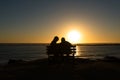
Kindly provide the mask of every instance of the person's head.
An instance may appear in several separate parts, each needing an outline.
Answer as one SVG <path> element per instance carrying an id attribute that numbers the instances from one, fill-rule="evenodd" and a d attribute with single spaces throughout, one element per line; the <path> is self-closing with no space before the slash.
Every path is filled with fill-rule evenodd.
<path id="1" fill-rule="evenodd" d="M 59 40 L 58 36 L 55 36 L 54 39 L 54 41 L 58 41 Z"/>
<path id="2" fill-rule="evenodd" d="M 61 39 L 61 42 L 65 42 L 65 38 L 63 36 Z"/>

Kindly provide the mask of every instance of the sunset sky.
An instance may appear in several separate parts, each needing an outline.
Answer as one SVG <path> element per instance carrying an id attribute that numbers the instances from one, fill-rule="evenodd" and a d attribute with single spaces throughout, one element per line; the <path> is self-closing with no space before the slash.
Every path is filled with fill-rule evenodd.
<path id="1" fill-rule="evenodd" d="M 50 43 L 53 38 L 56 34 L 59 38 L 64 37 L 69 41 L 69 39 L 67 39 L 67 34 L 71 32 L 73 30 L 75 30 L 79 32 L 81 36 L 79 41 L 76 43 L 120 43 L 120 0 L 0 0 L 0 43 Z"/>

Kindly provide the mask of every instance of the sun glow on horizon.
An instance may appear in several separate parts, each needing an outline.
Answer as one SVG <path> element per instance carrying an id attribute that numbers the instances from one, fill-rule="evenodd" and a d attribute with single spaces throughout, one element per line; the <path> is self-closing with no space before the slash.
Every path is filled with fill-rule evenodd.
<path id="1" fill-rule="evenodd" d="M 70 31 L 67 35 L 68 41 L 70 41 L 72 43 L 80 43 L 80 42 L 82 38 L 82 36 L 78 31 L 74 30 L 72 31 Z"/>

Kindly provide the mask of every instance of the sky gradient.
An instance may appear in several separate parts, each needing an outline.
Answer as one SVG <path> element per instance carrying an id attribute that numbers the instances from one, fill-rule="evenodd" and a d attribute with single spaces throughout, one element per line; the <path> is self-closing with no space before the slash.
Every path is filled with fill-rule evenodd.
<path id="1" fill-rule="evenodd" d="M 66 37 L 67 33 L 71 31 L 72 30 L 76 30 L 80 32 L 82 36 L 82 39 L 77 43 L 120 43 L 120 0 L 0 0 L 0 43 L 50 43 L 54 36 L 59 36 L 59 38 L 64 37 Z"/>

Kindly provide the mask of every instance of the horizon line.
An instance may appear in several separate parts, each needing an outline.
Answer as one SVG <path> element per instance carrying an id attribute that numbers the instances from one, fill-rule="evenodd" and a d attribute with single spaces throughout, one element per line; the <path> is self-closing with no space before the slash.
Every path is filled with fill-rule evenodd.
<path id="1" fill-rule="evenodd" d="M 25 43 L 27 42 L 21 43 L 21 42 L 9 43 L 5 42 L 7 43 L 0 43 L 1 44 L 51 44 L 49 43 Z M 98 42 L 100 43 L 76 43 L 74 44 L 120 44 L 120 43 L 116 42 L 116 43 L 115 42 L 107 43 L 108 42 L 104 43 Z"/>

